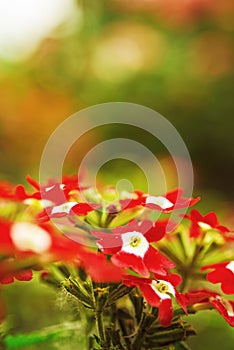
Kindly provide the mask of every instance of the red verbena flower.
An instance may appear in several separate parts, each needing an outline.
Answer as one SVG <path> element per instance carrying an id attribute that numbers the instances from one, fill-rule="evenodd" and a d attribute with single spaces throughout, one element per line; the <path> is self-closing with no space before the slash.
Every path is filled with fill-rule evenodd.
<path id="1" fill-rule="evenodd" d="M 79 191 L 84 189 L 87 187 L 80 187 L 78 183 L 78 176 L 71 177 L 67 176 L 62 178 L 62 182 L 60 183 L 54 180 L 51 180 L 45 185 L 40 186 L 40 184 L 28 175 L 26 178 L 29 184 L 33 186 L 36 190 L 36 192 L 29 194 L 26 192 L 24 186 L 20 185 L 16 186 L 15 192 L 14 199 L 24 201 L 27 199 L 35 199 L 42 200 L 44 206 L 60 205 L 68 201 L 72 196 L 72 191 Z"/>
<path id="2" fill-rule="evenodd" d="M 58 233 L 52 225 L 48 224 L 36 224 L 29 222 L 13 222 L 6 220 L 0 220 L 1 233 L 0 238 L 0 253 L 6 255 L 26 256 L 33 255 L 43 256 L 44 260 L 52 261 L 61 259 L 64 260 L 77 256 L 81 249 L 81 245 Z"/>
<path id="3" fill-rule="evenodd" d="M 151 242 L 155 242 L 161 239 L 165 233 L 168 221 L 166 220 L 153 223 L 149 220 L 145 220 L 140 223 L 134 220 L 127 225 L 113 229 L 111 233 L 96 231 L 90 231 L 99 239 L 97 242 L 98 247 L 106 254 L 112 254 L 111 260 L 116 266 L 130 268 L 146 277 L 149 276 L 149 271 L 151 271 L 165 276 L 167 273 L 166 269 L 176 266 L 171 262 L 162 254 L 150 245 Z"/>
<path id="4" fill-rule="evenodd" d="M 225 262 L 209 265 L 204 266 L 203 265 L 202 270 L 210 269 L 214 269 L 214 270 L 208 273 L 206 277 L 208 281 L 215 284 L 217 283 L 221 283 L 221 288 L 225 294 L 234 294 L 234 261 L 228 261 L 230 262 Z"/>
<path id="5" fill-rule="evenodd" d="M 185 208 L 192 206 L 197 203 L 200 199 L 200 197 L 195 198 L 197 199 L 191 198 L 184 198 L 183 195 L 183 191 L 180 189 L 176 189 L 174 190 L 166 193 L 165 195 L 161 196 L 156 196 L 146 195 L 145 194 L 143 203 L 141 204 L 145 206 L 145 207 L 161 211 L 165 213 L 168 213 L 176 209 L 180 209 Z"/>
<path id="6" fill-rule="evenodd" d="M 143 193 L 139 191 L 134 191 L 132 199 L 128 200 L 121 200 L 120 202 L 122 205 L 122 209 L 133 208 L 137 206 L 141 206 L 155 210 L 161 211 L 165 213 L 169 213 L 176 209 L 180 209 L 185 208 L 192 206 L 197 203 L 200 199 L 200 197 L 195 198 L 187 198 L 183 197 L 183 191 L 180 189 L 175 189 L 163 195 L 155 196 Z"/>
<path id="7" fill-rule="evenodd" d="M 104 254 L 86 249 L 84 246 L 60 234 L 49 224 L 42 224 L 38 225 L 28 222 L 17 222 L 15 223 L 4 220 L 0 221 L 1 232 L 0 239 L 0 254 L 10 258 L 0 262 L 0 283 L 13 283 L 14 277 L 19 280 L 29 280 L 31 272 L 25 266 L 24 270 L 19 270 L 17 261 L 24 261 L 27 267 L 27 257 L 34 258 L 34 267 L 40 267 L 42 265 L 57 261 L 67 262 L 84 268 L 94 281 L 99 282 L 113 282 L 120 281 L 124 270 L 114 265 Z M 30 258 L 30 265 L 32 262 Z"/>
<path id="8" fill-rule="evenodd" d="M 211 212 L 206 215 L 202 216 L 197 209 L 193 209 L 190 214 L 191 215 L 185 215 L 185 218 L 191 220 L 190 235 L 190 237 L 199 237 L 202 233 L 203 230 L 209 230 L 213 229 L 218 231 L 222 233 L 229 232 L 231 231 L 226 227 L 219 224 L 216 214 L 213 212 Z"/>
<path id="9" fill-rule="evenodd" d="M 234 327 L 234 301 L 232 300 L 227 300 L 224 298 L 218 293 L 212 291 L 206 290 L 196 290 L 198 291 L 194 291 L 187 293 L 184 294 L 187 306 L 191 305 L 193 306 L 195 310 L 203 309 L 207 309 L 213 307 L 217 310 L 226 321 L 233 327 Z"/>
<path id="10" fill-rule="evenodd" d="M 59 205 L 47 207 L 48 208 L 44 209 L 37 214 L 36 219 L 39 222 L 46 222 L 50 220 L 52 218 L 59 218 L 67 216 L 72 216 L 76 215 L 81 216 L 85 216 L 90 212 L 100 207 L 99 205 L 93 204 L 77 202 L 71 201 L 73 202 L 69 202 L 63 203 Z"/>
<path id="11" fill-rule="evenodd" d="M 184 296 L 178 292 L 175 287 L 179 283 L 180 279 L 177 275 L 173 275 L 168 275 L 163 279 L 157 279 L 157 275 L 155 275 L 155 279 L 151 279 L 141 278 L 133 276 L 127 276 L 123 283 L 129 286 L 137 286 L 141 290 L 142 294 L 148 303 L 152 306 L 158 308 L 159 313 L 158 315 L 160 324 L 165 327 L 170 326 L 173 317 L 172 300 L 174 297 L 184 310 L 186 314 L 187 312 Z"/>

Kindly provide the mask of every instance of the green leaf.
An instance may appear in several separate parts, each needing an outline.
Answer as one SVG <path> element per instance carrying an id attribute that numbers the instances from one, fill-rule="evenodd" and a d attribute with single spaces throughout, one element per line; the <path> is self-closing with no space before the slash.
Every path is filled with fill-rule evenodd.
<path id="1" fill-rule="evenodd" d="M 83 283 L 79 283 L 78 279 L 77 279 L 70 277 L 70 278 L 63 281 L 62 280 L 62 284 L 67 291 L 68 292 L 78 299 L 85 307 L 92 309 L 94 308 L 94 303 L 93 299 L 92 294 L 88 293 L 87 291 L 82 284 Z"/>

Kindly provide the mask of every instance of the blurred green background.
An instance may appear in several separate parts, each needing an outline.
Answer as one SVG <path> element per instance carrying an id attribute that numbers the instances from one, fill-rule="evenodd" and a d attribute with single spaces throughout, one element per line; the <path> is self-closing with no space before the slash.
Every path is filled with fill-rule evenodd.
<path id="1" fill-rule="evenodd" d="M 119 101 L 136 103 L 152 108 L 167 118 L 176 128 L 185 142 L 192 158 L 195 174 L 195 192 L 203 196 L 202 209 L 207 210 L 217 210 L 230 226 L 234 226 L 232 211 L 234 187 L 233 176 L 234 145 L 233 136 L 234 51 L 233 47 L 234 27 L 234 6 L 232 0 L 133 0 L 81 0 L 38 0 L 0 1 L 0 165 L 0 177 L 15 182 L 24 182 L 25 174 L 29 173 L 37 178 L 41 153 L 47 140 L 55 128 L 70 115 L 86 107 L 105 102 Z M 8 287 L 5 292 L 10 308 L 20 317 L 16 321 L 17 329 L 25 330 L 34 329 L 48 323 L 52 324 L 58 321 L 58 315 L 49 313 L 53 301 L 50 292 L 43 294 L 42 290 L 35 281 L 32 289 L 31 283 Z M 233 339 L 230 328 L 221 318 L 205 315 L 198 324 L 202 337 L 190 341 L 197 350 L 213 348 L 221 340 L 223 350 L 231 350 Z M 116 136 L 129 137 L 129 131 L 122 128 L 114 131 L 109 128 L 102 128 L 83 137 L 78 146 L 74 146 L 66 163 L 67 172 L 76 173 L 78 163 L 87 152 L 101 140 Z M 138 133 L 134 139 L 144 144 L 156 154 L 168 176 L 169 186 L 173 187 L 175 182 L 175 170 L 168 155 L 147 135 Z M 110 181 L 121 173 L 119 164 L 113 163 L 103 168 L 103 178 Z M 138 170 L 132 176 L 137 186 L 141 186 L 143 176 Z M 39 322 L 29 322 L 35 311 Z M 30 304 L 22 317 L 22 306 Z M 126 174 L 132 166 L 124 164 Z M 20 299 L 16 306 L 13 302 L 17 295 Z M 41 309 L 41 297 L 46 307 Z M 29 296 L 24 301 L 24 294 Z"/>

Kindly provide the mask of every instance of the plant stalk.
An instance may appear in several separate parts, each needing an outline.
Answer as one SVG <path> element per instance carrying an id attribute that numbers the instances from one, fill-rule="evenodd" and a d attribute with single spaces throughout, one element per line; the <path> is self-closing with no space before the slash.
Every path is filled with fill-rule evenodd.
<path id="1" fill-rule="evenodd" d="M 105 331 L 104 327 L 103 318 L 103 312 L 97 309 L 95 317 L 96 319 L 96 325 L 98 337 L 100 338 L 101 342 L 101 346 L 104 346 L 106 341 Z"/>

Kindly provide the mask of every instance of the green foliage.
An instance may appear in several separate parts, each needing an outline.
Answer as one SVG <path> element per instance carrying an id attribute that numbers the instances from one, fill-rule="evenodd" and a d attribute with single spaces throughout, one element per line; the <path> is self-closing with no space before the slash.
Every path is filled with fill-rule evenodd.
<path id="1" fill-rule="evenodd" d="M 70 341 L 72 336 L 73 337 L 78 331 L 79 335 L 77 337 L 76 341 L 85 346 L 86 342 L 86 335 L 81 332 L 80 327 L 80 322 L 75 322 L 71 323 L 66 323 L 59 325 L 48 327 L 34 332 L 28 333 L 24 333 L 13 335 L 7 335 L 4 340 L 5 345 L 7 349 L 18 349 L 22 348 L 25 349 L 30 346 L 42 343 L 57 342 L 61 340 L 65 340 Z"/>

